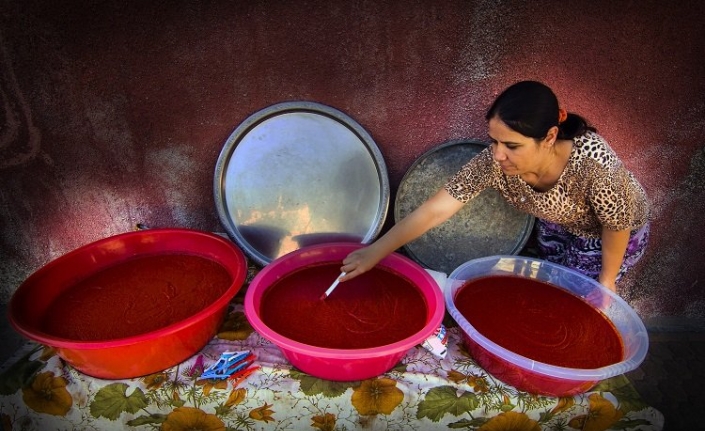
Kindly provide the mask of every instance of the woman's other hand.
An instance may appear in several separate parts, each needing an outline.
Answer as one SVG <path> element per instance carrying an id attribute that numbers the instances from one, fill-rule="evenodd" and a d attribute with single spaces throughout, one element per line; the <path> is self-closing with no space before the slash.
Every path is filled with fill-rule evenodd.
<path id="1" fill-rule="evenodd" d="M 598 279 L 598 280 L 601 284 L 609 289 L 615 293 L 617 293 L 616 281 L 615 277 L 609 277 L 600 275 Z"/>

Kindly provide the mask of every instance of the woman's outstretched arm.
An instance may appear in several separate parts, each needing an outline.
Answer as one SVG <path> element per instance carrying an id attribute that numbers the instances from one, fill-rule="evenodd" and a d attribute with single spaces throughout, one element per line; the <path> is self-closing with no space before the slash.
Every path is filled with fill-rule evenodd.
<path id="1" fill-rule="evenodd" d="M 389 254 L 447 220 L 465 205 L 453 197 L 444 189 L 442 189 L 396 224 L 384 235 L 370 245 L 350 253 L 343 261 L 342 271 L 347 274 L 339 280 L 345 281 L 353 278 L 371 269 L 380 261 Z"/>

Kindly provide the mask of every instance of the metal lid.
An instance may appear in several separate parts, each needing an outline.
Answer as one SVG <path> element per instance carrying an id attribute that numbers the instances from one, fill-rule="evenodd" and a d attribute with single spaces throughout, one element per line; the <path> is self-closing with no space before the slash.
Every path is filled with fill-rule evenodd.
<path id="1" fill-rule="evenodd" d="M 304 246 L 329 242 L 371 242 L 381 231 L 389 205 L 389 182 L 386 167 L 381 153 L 370 135 L 353 119 L 336 109 L 313 102 L 284 102 L 266 108 L 250 116 L 233 131 L 221 151 L 215 168 L 214 187 L 215 202 L 220 220 L 231 238 L 258 264 L 263 266 L 275 259 Z"/>
<path id="2" fill-rule="evenodd" d="M 495 189 L 487 189 L 469 202 L 449 220 L 406 245 L 404 249 L 411 258 L 427 268 L 449 274 L 460 265 L 472 259 L 494 255 L 516 254 L 525 246 L 533 227 L 534 217 L 518 210 L 507 203 Z M 487 144 L 480 141 L 466 140 L 459 140 L 445 143 L 427 152 L 414 162 L 404 176 L 396 195 L 394 216 L 397 223 L 439 190 L 467 162 L 485 148 Z"/>

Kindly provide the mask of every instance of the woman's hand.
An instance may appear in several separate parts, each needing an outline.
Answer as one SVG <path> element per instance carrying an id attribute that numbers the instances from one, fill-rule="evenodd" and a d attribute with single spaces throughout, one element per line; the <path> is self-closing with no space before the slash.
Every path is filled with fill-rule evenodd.
<path id="1" fill-rule="evenodd" d="M 598 278 L 598 281 L 604 286 L 611 290 L 615 293 L 617 293 L 616 281 L 615 277 L 611 277 L 605 276 L 601 273 Z"/>
<path id="2" fill-rule="evenodd" d="M 373 268 L 376 264 L 384 258 L 386 254 L 379 251 L 374 244 L 351 252 L 343 261 L 343 265 L 340 270 L 347 274 L 339 279 L 342 282 L 351 279 L 368 271 Z"/>
<path id="3" fill-rule="evenodd" d="M 596 289 L 587 295 L 586 299 L 591 303 L 599 308 L 599 309 L 604 310 L 608 309 L 612 302 L 611 297 L 597 289 Z M 616 286 L 616 281 L 615 277 L 607 276 L 602 272 L 598 277 L 598 282 L 616 294 L 617 293 Z"/>

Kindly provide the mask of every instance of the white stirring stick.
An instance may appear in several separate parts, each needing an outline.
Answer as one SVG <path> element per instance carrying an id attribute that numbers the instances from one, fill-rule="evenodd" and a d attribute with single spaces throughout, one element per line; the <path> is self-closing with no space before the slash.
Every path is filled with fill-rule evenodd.
<path id="1" fill-rule="evenodd" d="M 340 281 L 340 278 L 346 275 L 346 272 L 341 272 L 341 273 L 330 286 L 322 295 L 320 298 L 322 300 L 326 299 L 333 291 L 336 288 Z"/>

